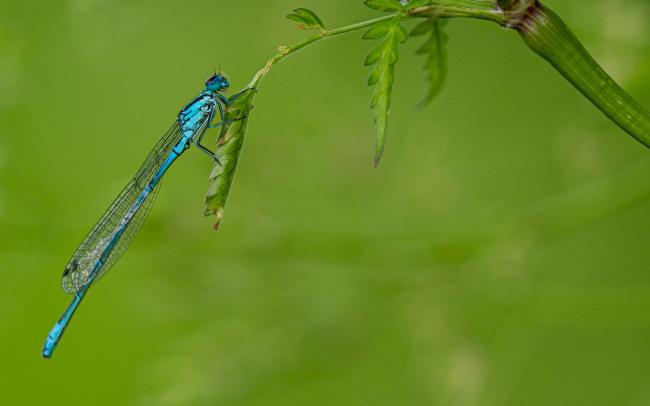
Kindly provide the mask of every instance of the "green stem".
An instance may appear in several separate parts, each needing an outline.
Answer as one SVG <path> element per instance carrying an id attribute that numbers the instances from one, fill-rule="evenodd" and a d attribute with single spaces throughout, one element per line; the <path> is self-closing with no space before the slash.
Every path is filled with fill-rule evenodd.
<path id="1" fill-rule="evenodd" d="M 430 18 L 437 17 L 448 18 L 461 17 L 482 19 L 491 21 L 502 24 L 506 18 L 503 12 L 495 1 L 489 0 L 440 0 L 433 1 L 430 5 L 419 7 L 409 10 L 408 14 L 415 17 L 425 17 Z"/>
<path id="2" fill-rule="evenodd" d="M 618 85 L 597 63 L 563 21 L 551 10 L 536 0 L 435 0 L 429 5 L 410 10 L 409 15 L 416 17 L 468 17 L 489 20 L 506 27 L 517 30 L 529 48 L 546 60 L 576 88 L 609 118 L 626 132 L 647 147 L 650 147 L 650 113 Z"/>
<path id="3" fill-rule="evenodd" d="M 510 26 L 518 31 L 527 45 L 536 53 L 546 60 L 554 67 L 586 97 L 609 118 L 625 131 L 647 147 L 650 147 L 650 113 L 618 85 L 597 63 L 563 21 L 552 11 L 537 1 L 513 20 Z"/>
<path id="4" fill-rule="evenodd" d="M 434 0 L 431 5 L 412 9 L 405 13 L 407 16 L 420 17 L 436 16 L 443 17 L 467 17 L 485 19 L 499 23 L 503 23 L 505 19 L 504 15 L 494 0 Z M 279 53 L 272 57 L 262 69 L 258 71 L 250 83 L 248 87 L 256 88 L 273 66 L 288 56 L 306 47 L 323 39 L 363 29 L 395 18 L 398 14 L 394 13 L 388 15 L 354 24 L 333 29 L 323 29 L 319 34 L 292 46 L 284 46 L 280 47 Z"/>
<path id="5" fill-rule="evenodd" d="M 292 46 L 281 46 L 278 53 L 272 57 L 262 69 L 257 72 L 249 84 L 250 88 L 257 88 L 262 79 L 266 76 L 273 66 L 288 56 L 314 43 L 326 38 L 363 29 L 394 18 L 397 14 L 392 14 L 346 26 L 329 30 L 324 28 L 319 34 Z"/>

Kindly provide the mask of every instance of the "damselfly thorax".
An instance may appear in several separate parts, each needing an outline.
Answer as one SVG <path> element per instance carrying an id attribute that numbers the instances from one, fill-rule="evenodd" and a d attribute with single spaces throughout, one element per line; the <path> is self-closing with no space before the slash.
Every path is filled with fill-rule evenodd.
<path id="1" fill-rule="evenodd" d="M 205 124 L 207 120 L 213 117 L 217 102 L 215 92 L 205 90 L 200 93 L 198 97 L 178 113 L 178 122 L 183 133 L 191 132 L 195 133 Z"/>

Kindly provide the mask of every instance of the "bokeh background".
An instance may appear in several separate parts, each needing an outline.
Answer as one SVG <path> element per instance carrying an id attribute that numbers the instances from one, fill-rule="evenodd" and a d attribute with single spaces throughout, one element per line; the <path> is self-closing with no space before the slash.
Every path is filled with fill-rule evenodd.
<path id="1" fill-rule="evenodd" d="M 136 169 L 183 104 L 199 90 L 213 67 L 220 65 L 239 89 L 281 44 L 295 43 L 306 36 L 283 16 L 299 5 L 316 9 L 330 26 L 343 25 L 375 16 L 357 0 L 204 1 L 141 1 L 70 0 L 57 2 L 4 0 L 0 8 L 0 398 L 2 404 L 270 405 L 650 405 L 650 153 L 605 118 L 544 62 L 525 48 L 516 34 L 486 22 L 456 19 L 449 24 L 449 77 L 443 92 L 427 110 L 413 108 L 425 92 L 421 59 L 413 55 L 420 38 L 403 46 L 397 74 L 386 155 L 378 171 L 372 168 L 373 132 L 363 58 L 372 45 L 357 33 L 323 42 L 279 64 L 262 85 L 249 124 L 247 140 L 221 230 L 214 233 L 201 211 L 211 164 L 202 153 L 191 149 L 168 173 L 156 205 L 136 242 L 114 269 L 91 290 L 51 361 L 39 357 L 44 338 L 71 299 L 60 291 L 60 274 L 74 249 Z M 597 0 L 574 2 L 548 0 L 613 76 L 646 106 L 650 106 L 650 7 L 646 0 Z"/>

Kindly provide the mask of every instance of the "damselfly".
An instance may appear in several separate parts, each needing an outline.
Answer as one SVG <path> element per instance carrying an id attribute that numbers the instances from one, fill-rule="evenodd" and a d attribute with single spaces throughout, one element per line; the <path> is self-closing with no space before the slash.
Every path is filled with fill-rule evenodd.
<path id="1" fill-rule="evenodd" d="M 62 278 L 62 286 L 65 293 L 75 294 L 72 302 L 50 332 L 43 347 L 42 354 L 46 359 L 50 357 L 72 317 L 91 285 L 107 272 L 118 260 L 135 237 L 151 207 L 160 186 L 162 177 L 173 162 L 192 144 L 217 161 L 217 155 L 201 144 L 201 140 L 207 129 L 217 127 L 240 119 L 225 121 L 224 111 L 243 91 L 229 98 L 221 94 L 228 89 L 229 83 L 225 76 L 219 73 L 213 75 L 206 81 L 204 90 L 180 111 L 176 120 L 155 146 L 133 178 L 122 191 L 86 237 L 78 248 L 65 268 Z M 217 110 L 221 121 L 213 125 Z"/>

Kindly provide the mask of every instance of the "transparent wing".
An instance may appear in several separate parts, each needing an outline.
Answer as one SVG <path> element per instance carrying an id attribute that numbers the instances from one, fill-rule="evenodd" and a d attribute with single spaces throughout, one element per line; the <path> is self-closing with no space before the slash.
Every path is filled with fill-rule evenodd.
<path id="1" fill-rule="evenodd" d="M 119 225 L 142 192 L 158 171 L 166 158 L 183 135 L 176 121 L 154 147 L 134 177 L 121 192 L 76 250 L 66 267 L 62 277 L 62 288 L 67 293 L 73 293 L 82 288 L 88 279 L 96 262 L 101 256 Z M 160 187 L 160 182 L 141 204 L 126 227 L 122 236 L 113 248 L 102 268 L 94 279 L 95 280 L 104 275 L 121 256 L 128 247 L 141 227 L 144 220 L 151 208 Z"/>

